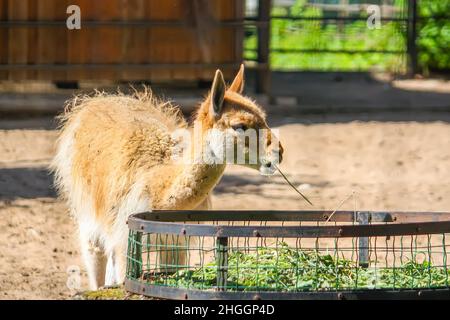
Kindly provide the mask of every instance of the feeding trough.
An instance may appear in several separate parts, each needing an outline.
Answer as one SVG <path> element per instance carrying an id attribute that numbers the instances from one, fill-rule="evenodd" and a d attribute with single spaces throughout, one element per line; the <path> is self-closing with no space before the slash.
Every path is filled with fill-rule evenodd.
<path id="1" fill-rule="evenodd" d="M 125 287 L 128 291 L 148 296 L 169 299 L 414 299 L 450 298 L 450 291 L 447 256 L 450 234 L 450 213 L 412 212 L 304 211 L 222 211 L 159 211 L 140 213 L 131 216 L 128 221 L 129 233 Z"/>

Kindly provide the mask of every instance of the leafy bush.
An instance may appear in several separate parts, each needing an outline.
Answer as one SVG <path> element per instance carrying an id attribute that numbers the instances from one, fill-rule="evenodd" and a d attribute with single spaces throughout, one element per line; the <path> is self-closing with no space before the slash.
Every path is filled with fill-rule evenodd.
<path id="1" fill-rule="evenodd" d="M 450 69 L 450 21 L 448 18 L 450 14 L 450 0 L 421 0 L 419 3 L 419 16 L 423 18 L 419 26 L 417 46 L 418 45 L 419 66 L 427 73 L 428 73 L 430 69 Z"/>

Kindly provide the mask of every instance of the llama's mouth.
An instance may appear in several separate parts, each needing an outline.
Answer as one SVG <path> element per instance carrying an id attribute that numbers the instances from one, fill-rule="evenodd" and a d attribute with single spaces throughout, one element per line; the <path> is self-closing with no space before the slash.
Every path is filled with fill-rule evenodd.
<path id="1" fill-rule="evenodd" d="M 259 171 L 261 175 L 266 176 L 270 176 L 275 174 L 276 170 L 276 166 L 272 165 L 269 161 L 269 163 L 264 163 L 259 167 Z"/>

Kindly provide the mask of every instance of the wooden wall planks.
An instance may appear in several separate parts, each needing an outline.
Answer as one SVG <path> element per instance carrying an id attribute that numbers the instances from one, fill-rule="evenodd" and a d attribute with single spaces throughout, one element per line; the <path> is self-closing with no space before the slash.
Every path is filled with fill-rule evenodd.
<path id="1" fill-rule="evenodd" d="M 31 79 L 60 81 L 65 80 L 142 80 L 163 81 L 186 80 L 210 80 L 215 64 L 236 64 L 236 69 L 242 58 L 243 27 L 216 26 L 217 20 L 243 20 L 244 8 L 244 0 L 189 0 L 63 0 L 0 0 L 0 21 L 64 21 L 58 26 L 39 25 L 14 25 L 0 27 L 0 65 L 20 65 L 47 64 L 61 67 L 44 69 L 27 69 L 13 68 L 9 70 L 0 69 L 0 79 L 22 80 Z M 187 22 L 190 27 L 160 25 L 151 27 L 133 26 L 124 27 L 108 25 L 83 26 L 83 21 L 152 21 Z M 81 9 L 82 21 L 82 30 L 68 30 L 65 25 L 67 7 L 72 4 L 78 5 Z M 121 64 L 183 64 L 184 67 L 155 68 L 137 67 L 129 69 L 120 69 Z M 67 64 L 110 64 L 103 68 L 61 68 Z M 193 68 L 188 65 L 206 63 L 214 65 L 208 68 Z M 232 68 L 224 70 L 226 76 L 231 77 L 236 70 Z"/>

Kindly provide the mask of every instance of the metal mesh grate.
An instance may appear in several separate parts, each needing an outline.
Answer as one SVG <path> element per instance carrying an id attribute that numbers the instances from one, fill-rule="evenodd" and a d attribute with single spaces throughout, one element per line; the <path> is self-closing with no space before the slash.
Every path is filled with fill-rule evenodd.
<path id="1" fill-rule="evenodd" d="M 325 1 L 316 1 L 296 0 L 289 6 L 281 6 L 275 2 L 271 7 L 270 30 L 270 63 L 272 69 L 287 71 L 298 70 L 321 71 L 366 71 L 370 70 L 389 71 L 399 73 L 405 72 L 407 63 L 408 5 L 407 0 L 386 1 L 382 0 L 371 3 L 378 6 L 380 17 L 380 26 L 372 27 L 369 17 L 372 15 L 367 11 L 370 4 L 362 1 L 353 1 L 347 4 L 332 3 Z M 249 60 L 255 60 L 257 56 L 257 30 L 249 25 L 246 30 L 244 57 Z"/>
<path id="2" fill-rule="evenodd" d="M 145 284 L 166 287 L 220 291 L 283 292 L 319 292 L 344 290 L 401 289 L 427 289 L 448 287 L 448 275 L 447 256 L 449 236 L 442 229 L 424 234 L 420 226 L 412 226 L 414 232 L 403 231 L 381 236 L 353 236 L 344 229 L 342 236 L 333 236 L 333 232 L 326 231 L 326 227 L 335 226 L 340 233 L 339 227 L 352 226 L 357 230 L 361 227 L 384 226 L 394 223 L 367 222 L 368 226 L 360 226 L 358 221 L 353 222 L 293 221 L 238 221 L 230 222 L 220 221 L 202 222 L 201 226 L 215 226 L 217 231 L 223 226 L 228 226 L 228 236 L 221 236 L 221 232 L 208 235 L 191 235 L 185 230 L 174 230 L 174 234 L 130 230 L 128 253 L 127 278 Z M 296 226 L 303 236 L 294 237 L 288 232 L 276 233 Z M 253 229 L 253 235 L 240 236 L 241 227 Z M 267 236 L 271 226 L 278 229 Z"/>

